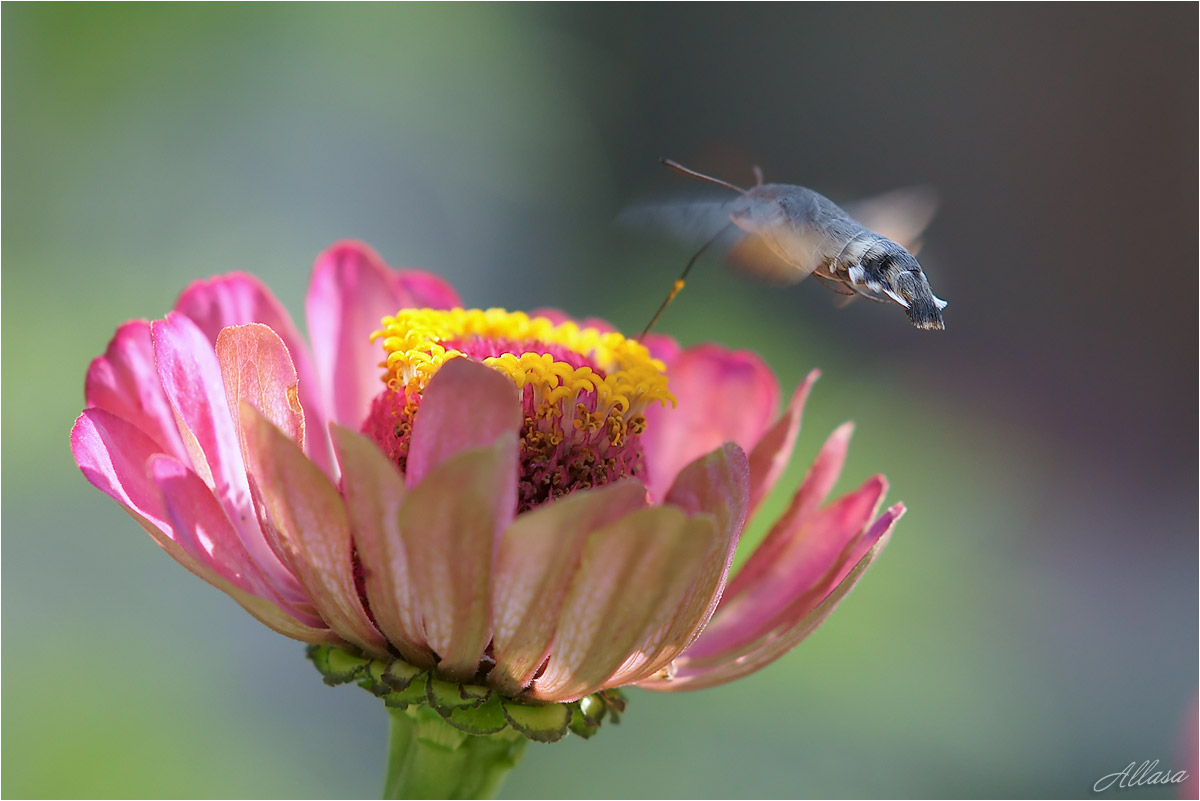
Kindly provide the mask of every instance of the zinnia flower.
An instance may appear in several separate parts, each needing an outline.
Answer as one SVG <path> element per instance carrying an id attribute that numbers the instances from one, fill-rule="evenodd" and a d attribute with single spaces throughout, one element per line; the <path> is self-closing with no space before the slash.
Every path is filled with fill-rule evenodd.
<path id="1" fill-rule="evenodd" d="M 319 647 L 310 652 L 330 681 L 357 679 L 399 707 L 429 701 L 448 721 L 476 735 L 487 728 L 463 710 L 490 708 L 493 720 L 546 740 L 561 736 L 574 713 L 577 732 L 590 733 L 598 719 L 589 697 L 614 712 L 621 707 L 607 691 L 627 684 L 666 691 L 707 688 L 758 670 L 796 645 L 822 622 L 881 550 L 903 506 L 876 515 L 887 487 L 881 475 L 825 506 L 844 459 L 851 428 L 846 424 L 831 434 L 784 514 L 731 581 L 727 579 L 740 534 L 786 466 L 816 371 L 807 376 L 778 420 L 779 387 L 757 356 L 710 345 L 682 349 L 666 336 L 632 342 L 599 321 L 572 322 L 561 314 L 463 310 L 453 289 L 429 273 L 391 270 L 363 244 L 341 243 L 318 258 L 306 301 L 311 353 L 282 306 L 258 280 L 236 273 L 191 285 L 164 320 L 126 322 L 87 372 L 85 409 L 71 433 L 74 458 L 89 481 L 122 505 L 173 558 L 281 634 Z M 538 708 L 555 702 L 567 711 L 537 718 Z"/>

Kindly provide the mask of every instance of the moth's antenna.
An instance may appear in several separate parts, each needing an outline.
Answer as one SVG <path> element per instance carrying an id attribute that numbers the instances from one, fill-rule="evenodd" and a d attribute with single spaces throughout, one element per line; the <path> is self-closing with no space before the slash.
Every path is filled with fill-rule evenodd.
<path id="1" fill-rule="evenodd" d="M 659 161 L 665 166 L 675 171 L 688 176 L 696 178 L 733 190 L 742 194 L 747 194 L 746 190 L 725 181 L 698 172 L 690 169 L 670 159 L 664 157 L 660 157 Z"/>
<path id="2" fill-rule="evenodd" d="M 666 298 L 655 313 L 638 339 L 643 340 L 658 321 L 661 315 L 684 287 L 686 278 L 696 261 L 733 223 L 731 222 L 721 228 L 692 256 Z M 672 165 L 664 160 L 664 164 Z"/>

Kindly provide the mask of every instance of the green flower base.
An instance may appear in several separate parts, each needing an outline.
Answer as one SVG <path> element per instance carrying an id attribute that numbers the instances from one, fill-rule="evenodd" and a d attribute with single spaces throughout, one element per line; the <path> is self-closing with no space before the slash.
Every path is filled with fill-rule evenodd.
<path id="1" fill-rule="evenodd" d="M 588 739 L 597 732 L 606 717 L 617 723 L 626 706 L 624 696 L 617 690 L 604 690 L 571 703 L 535 704 L 501 696 L 485 686 L 449 682 L 434 677 L 432 673 L 398 659 L 387 662 L 372 659 L 332 646 L 309 645 L 307 655 L 330 686 L 355 683 L 382 698 L 387 709 L 405 712 L 414 720 L 428 720 L 428 715 L 421 710 L 432 710 L 443 721 L 458 732 L 476 737 L 499 736 L 504 733 L 539 742 L 556 742 L 571 732 Z"/>

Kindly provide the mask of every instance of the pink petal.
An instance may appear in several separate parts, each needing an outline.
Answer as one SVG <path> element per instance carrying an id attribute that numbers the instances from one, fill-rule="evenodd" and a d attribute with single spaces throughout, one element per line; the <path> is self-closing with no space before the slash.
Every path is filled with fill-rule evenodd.
<path id="1" fill-rule="evenodd" d="M 76 420 L 71 436 L 72 451 L 77 465 L 90 483 L 116 501 L 145 526 L 157 542 L 173 556 L 190 568 L 197 565 L 180 543 L 180 536 L 173 527 L 159 491 L 146 474 L 145 468 L 148 458 L 162 451 L 162 446 L 130 422 L 105 409 L 96 408 L 84 411 Z"/>
<path id="2" fill-rule="evenodd" d="M 544 317 L 556 325 L 571 321 L 575 322 L 580 328 L 594 328 L 605 333 L 617 331 L 615 327 L 610 323 L 602 318 L 590 317 L 577 320 L 561 310 L 549 307 L 535 309 L 529 312 L 529 317 Z"/>
<path id="3" fill-rule="evenodd" d="M 96 358 L 89 367 L 85 383 L 85 396 L 88 406 L 103 409 L 127 420 L 157 443 L 160 451 L 186 459 L 186 451 L 180 438 L 173 413 L 160 383 L 155 363 L 149 323 L 144 320 L 132 320 L 118 327 L 104 355 Z"/>
<path id="4" fill-rule="evenodd" d="M 491 447 L 466 450 L 432 468 L 418 486 L 411 488 L 399 512 L 399 526 L 409 564 L 421 567 L 409 574 L 423 620 L 426 642 L 440 658 L 439 671 L 459 681 L 472 681 L 492 634 L 490 601 L 493 555 L 498 537 L 514 518 L 517 494 L 518 445 L 515 431 L 505 432 Z"/>
<path id="5" fill-rule="evenodd" d="M 857 491 L 844 497 L 812 518 L 789 530 L 786 547 L 781 549 L 769 571 L 737 594 L 729 593 L 706 629 L 686 655 L 694 659 L 702 659 L 719 653 L 726 654 L 759 639 L 779 625 L 781 617 L 788 617 L 798 599 L 806 598 L 828 576 L 853 555 L 846 552 L 862 535 L 873 518 L 886 490 L 886 480 L 876 475 Z"/>
<path id="6" fill-rule="evenodd" d="M 853 427 L 853 423 L 845 423 L 834 431 L 826 441 L 784 514 L 731 581 L 727 590 L 726 598 L 737 596 L 748 587 L 758 583 L 764 575 L 772 571 L 778 561 L 780 552 L 787 547 L 792 536 L 817 512 L 836 483 L 844 464 Z"/>
<path id="7" fill-rule="evenodd" d="M 652 333 L 644 337 L 637 337 L 647 348 L 653 357 L 665 363 L 669 374 L 672 365 L 679 357 L 683 350 L 674 338 L 667 335 Z"/>
<path id="8" fill-rule="evenodd" d="M 786 468 L 790 459 L 800 427 L 802 412 L 812 386 L 820 375 L 819 370 L 813 370 L 797 388 L 786 411 L 755 445 L 749 456 L 751 486 L 750 491 L 749 517 L 752 517 Z"/>
<path id="9" fill-rule="evenodd" d="M 221 329 L 229 326 L 256 323 L 268 325 L 280 335 L 288 345 L 300 350 L 303 342 L 287 311 L 268 288 L 255 276 L 239 272 L 232 273 L 194 282 L 182 292 L 175 304 L 175 310 L 189 317 L 214 343 Z"/>
<path id="10" fill-rule="evenodd" d="M 679 612 L 666 628 L 652 636 L 653 646 L 641 649 L 644 660 L 625 665 L 611 682 L 624 684 L 652 674 L 665 667 L 693 642 L 712 616 L 721 597 L 747 512 L 749 476 L 747 458 L 738 445 L 729 444 L 695 461 L 681 472 L 664 502 L 682 509 L 691 516 L 702 514 L 711 516 L 715 522 L 714 535 L 703 555 L 700 571 L 684 596 Z"/>
<path id="11" fill-rule="evenodd" d="M 249 274 L 236 272 L 191 284 L 179 297 L 174 308 L 192 319 L 208 338 L 210 342 L 215 344 L 222 329 L 229 326 L 259 323 L 270 327 L 284 343 L 298 376 L 299 399 L 309 421 L 309 440 L 306 449 L 312 459 L 328 473 L 332 463 L 325 423 L 327 416 L 322 400 L 316 374 L 306 345 L 286 309 L 260 280 Z"/>
<path id="12" fill-rule="evenodd" d="M 748 453 L 768 429 L 779 400 L 779 390 L 773 374 L 757 355 L 744 351 L 729 351 L 716 345 L 701 345 L 682 352 L 667 369 L 668 387 L 679 403 L 675 409 L 653 405 L 646 411 L 647 427 L 642 437 L 649 475 L 648 483 L 652 498 L 660 498 L 684 466 L 731 440 Z"/>
<path id="13" fill-rule="evenodd" d="M 574 493 L 519 516 L 502 535 L 496 559 L 494 590 L 493 653 L 496 662 L 488 681 L 511 696 L 526 688 L 548 655 L 567 590 L 578 567 L 586 539 L 594 531 L 645 505 L 646 489 L 636 481 L 621 481 L 596 489 Z"/>
<path id="14" fill-rule="evenodd" d="M 694 662 L 686 655 L 676 662 L 677 670 L 670 680 L 661 677 L 642 682 L 637 686 L 652 690 L 666 691 L 698 690 L 729 682 L 759 670 L 785 654 L 816 630 L 849 592 L 886 545 L 892 528 L 905 511 L 903 505 L 897 504 L 882 515 L 862 538 L 847 548 L 849 556 L 844 566 L 832 572 L 819 589 L 820 600 L 804 616 L 788 628 L 770 633 L 739 656 L 724 662 L 701 660 Z"/>
<path id="15" fill-rule="evenodd" d="M 354 542 L 363 571 L 365 590 L 372 615 L 378 628 L 406 661 L 424 668 L 433 667 L 436 659 L 426 644 L 422 619 L 419 612 L 413 573 L 400 531 L 399 511 L 408 494 L 403 475 L 372 440 L 333 423 L 331 432 L 335 450 L 341 469 L 344 496 Z"/>
<path id="16" fill-rule="evenodd" d="M 381 319 L 403 308 L 429 305 L 440 307 L 457 299 L 452 289 L 435 277 L 413 271 L 398 273 L 389 269 L 376 252 L 363 243 L 347 241 L 335 244 L 321 255 L 316 262 L 306 302 L 310 334 L 318 373 L 322 379 L 324 408 L 329 409 L 333 420 L 354 429 L 358 429 L 369 412 L 371 400 L 383 390 L 381 363 L 385 354 L 380 343 L 370 341 L 371 333 L 382 328 Z"/>
<path id="17" fill-rule="evenodd" d="M 716 528 L 708 517 L 687 519 L 681 510 L 671 505 L 638 510 L 588 536 L 580 565 L 564 601 L 556 635 L 545 671 L 535 680 L 529 694 L 538 700 L 561 701 L 576 699 L 603 687 L 642 645 L 654 646 L 649 640 L 679 614 L 686 592 L 696 579 Z"/>
<path id="18" fill-rule="evenodd" d="M 154 321 L 152 328 L 159 379 L 174 412 L 191 468 L 212 488 L 238 532 L 248 552 L 285 598 L 298 599 L 303 597 L 290 572 L 281 562 L 263 535 L 255 516 L 238 434 L 232 418 L 217 357 L 206 337 L 189 318 L 172 311 L 165 321 Z"/>
<path id="19" fill-rule="evenodd" d="M 419 270 L 396 270 L 391 273 L 391 280 L 402 303 L 391 314 L 400 308 L 417 308 L 448 309 L 461 307 L 462 303 L 457 293 L 450 284 L 437 275 Z"/>
<path id="20" fill-rule="evenodd" d="M 422 395 L 421 402 L 413 421 L 407 465 L 407 484 L 413 488 L 437 465 L 468 449 L 490 446 L 502 433 L 519 431 L 522 421 L 522 413 L 515 385 L 508 377 L 482 364 L 466 358 L 455 358 L 446 362 L 430 380 Z"/>
<path id="21" fill-rule="evenodd" d="M 372 654 L 387 655 L 386 643 L 363 609 L 353 575 L 353 551 L 348 519 L 340 496 L 321 470 L 303 454 L 298 445 L 275 427 L 249 404 L 242 403 L 241 418 L 253 477 L 271 526 L 278 531 L 290 564 L 323 620 L 344 639 Z"/>
<path id="22" fill-rule="evenodd" d="M 298 394 L 298 375 L 285 344 L 274 330 L 262 324 L 228 326 L 219 333 L 216 342 L 216 351 L 227 398 L 231 417 L 237 415 L 241 401 L 247 402 L 296 443 L 303 446 L 305 434 L 305 416 Z"/>

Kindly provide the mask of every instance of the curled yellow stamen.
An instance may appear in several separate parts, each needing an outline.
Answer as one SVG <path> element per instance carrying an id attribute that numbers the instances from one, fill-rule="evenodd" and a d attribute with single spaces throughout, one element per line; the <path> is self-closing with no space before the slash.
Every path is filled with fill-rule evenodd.
<path id="1" fill-rule="evenodd" d="M 570 321 L 556 325 L 548 319 L 500 309 L 477 310 L 406 309 L 383 319 L 383 328 L 372 334 L 372 341 L 382 340 L 386 355 L 384 380 L 390 387 L 420 390 L 446 360 L 467 355 L 463 350 L 442 343 L 465 344 L 477 338 L 532 348 L 519 354 L 508 352 L 482 358 L 483 363 L 509 376 L 519 390 L 530 385 L 542 406 L 568 412 L 587 428 L 599 427 L 612 411 L 630 424 L 650 402 L 675 405 L 675 398 L 668 392 L 663 362 L 652 358 L 644 345 L 614 332 L 602 332 L 594 328 L 582 328 Z M 540 345 L 562 348 L 581 355 L 597 367 L 577 367 L 535 349 Z M 595 399 L 594 411 L 572 415 L 581 392 Z M 611 435 L 618 441 L 623 440 L 626 425 L 610 425 Z"/>

